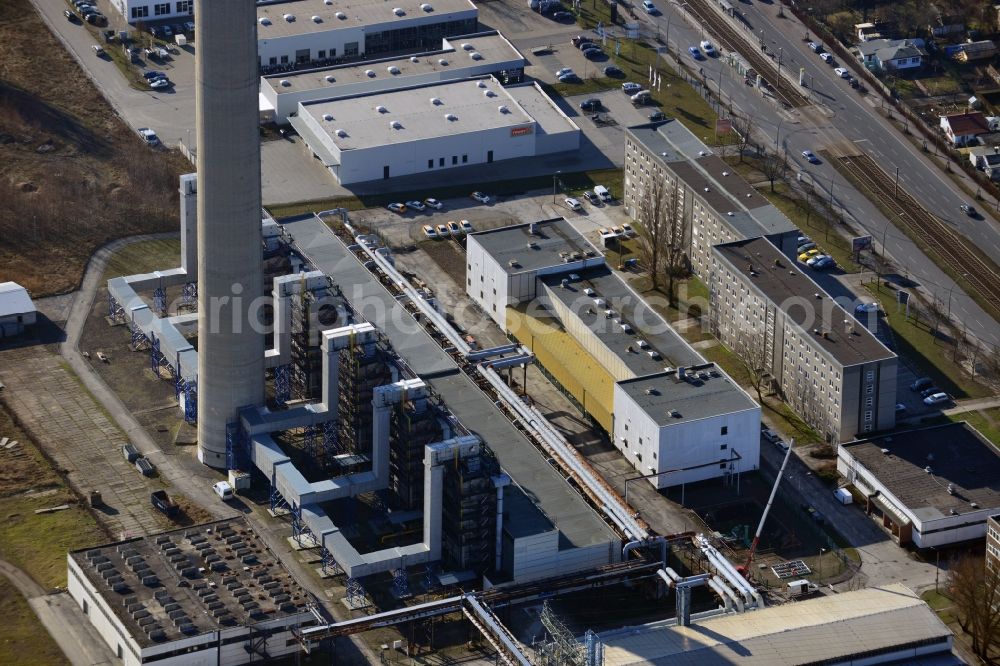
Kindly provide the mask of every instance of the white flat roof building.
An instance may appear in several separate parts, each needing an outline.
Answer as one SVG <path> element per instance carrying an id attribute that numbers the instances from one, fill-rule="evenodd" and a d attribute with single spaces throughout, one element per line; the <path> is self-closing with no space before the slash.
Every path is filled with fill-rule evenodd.
<path id="1" fill-rule="evenodd" d="M 257 5 L 258 57 L 262 68 L 346 59 L 352 59 L 426 50 L 437 47 L 446 36 L 476 33 L 478 24 L 478 12 L 471 0 L 339 0 L 335 4 L 314 0 L 294 0 Z"/>
<path id="2" fill-rule="evenodd" d="M 259 101 L 262 120 L 288 123 L 288 117 L 297 111 L 299 102 L 335 99 L 420 85 L 492 75 L 506 85 L 521 82 L 525 60 L 518 50 L 503 36 L 495 31 L 444 39 L 435 50 L 410 55 L 262 76 Z"/>
<path id="3" fill-rule="evenodd" d="M 161 20 L 184 18 L 186 20 L 193 20 L 195 0 L 172 0 L 168 1 L 152 0 L 111 0 L 112 6 L 116 8 L 131 25 L 141 22 L 153 22 Z"/>
<path id="4" fill-rule="evenodd" d="M 300 103 L 297 115 L 289 120 L 311 149 L 342 185 L 441 170 L 457 167 L 578 149 L 580 129 L 534 84 L 505 89 L 494 77 L 486 77 L 363 95 L 335 100 Z M 525 105 L 535 110 L 535 118 L 526 111 Z"/>

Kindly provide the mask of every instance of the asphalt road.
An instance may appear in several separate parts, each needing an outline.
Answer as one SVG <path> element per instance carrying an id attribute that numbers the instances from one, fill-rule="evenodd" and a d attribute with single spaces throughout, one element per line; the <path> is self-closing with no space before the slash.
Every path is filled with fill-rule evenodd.
<path id="1" fill-rule="evenodd" d="M 958 205 L 966 199 L 938 168 L 878 113 L 879 98 L 873 94 L 860 95 L 834 73 L 834 66 L 852 67 L 852 63 L 826 64 L 807 47 L 805 28 L 793 17 L 777 19 L 777 6 L 756 2 L 737 5 L 757 31 L 747 36 L 753 45 L 759 43 L 761 28 L 770 53 L 781 53 L 782 73 L 796 73 L 803 66 L 815 105 L 798 109 L 785 109 L 752 86 L 744 85 L 742 78 L 718 59 L 707 59 L 696 64 L 703 69 L 713 92 L 720 91 L 726 103 L 753 117 L 756 131 L 766 136 L 772 148 L 786 150 L 793 168 L 835 204 L 855 228 L 872 235 L 877 248 L 883 246 L 899 267 L 899 272 L 918 284 L 973 335 L 983 342 L 1000 346 L 1000 326 L 939 267 L 885 217 L 878 208 L 827 163 L 809 164 L 801 155 L 803 150 L 819 151 L 827 146 L 853 144 L 872 155 L 890 174 L 900 167 L 900 186 L 915 196 L 930 210 L 968 236 L 980 247 L 1000 262 L 1000 227 L 992 218 L 972 219 L 961 213 Z M 658 0 L 659 15 L 636 12 L 647 38 L 666 40 L 670 53 L 695 64 L 687 53 L 688 46 L 697 46 L 703 38 L 711 38 L 680 3 Z"/>

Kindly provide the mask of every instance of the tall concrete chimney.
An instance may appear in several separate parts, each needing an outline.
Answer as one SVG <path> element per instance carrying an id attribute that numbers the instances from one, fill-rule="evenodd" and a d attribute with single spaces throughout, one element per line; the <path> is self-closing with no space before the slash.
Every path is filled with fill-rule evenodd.
<path id="1" fill-rule="evenodd" d="M 198 32 L 196 46 L 197 213 L 199 298 L 198 355 L 198 457 L 205 464 L 219 468 L 226 467 L 227 424 L 237 422 L 237 410 L 243 406 L 264 404 L 264 337 L 257 322 L 250 319 L 252 302 L 262 295 L 261 201 L 260 156 L 257 103 L 258 81 L 255 2 L 251 0 L 201 0 L 195 3 L 195 20 Z"/>

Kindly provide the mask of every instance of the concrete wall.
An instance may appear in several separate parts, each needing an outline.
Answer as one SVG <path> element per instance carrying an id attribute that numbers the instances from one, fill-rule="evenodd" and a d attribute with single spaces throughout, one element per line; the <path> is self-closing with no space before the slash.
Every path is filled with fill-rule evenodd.
<path id="1" fill-rule="evenodd" d="M 502 330 L 506 331 L 506 307 L 510 297 L 516 302 L 516 292 L 512 293 L 508 291 L 509 284 L 507 273 L 492 256 L 488 254 L 478 240 L 475 234 L 467 236 L 466 267 L 466 294 L 483 309 L 486 313 Z M 532 273 L 531 282 L 534 285 L 534 277 Z"/>
<path id="2" fill-rule="evenodd" d="M 141 663 L 140 648 L 104 599 L 83 573 L 74 559 L 67 555 L 68 571 L 67 591 L 76 603 L 81 607 L 91 623 L 110 648 L 113 654 L 119 655 L 124 666 L 137 666 Z"/>
<path id="3" fill-rule="evenodd" d="M 0 338 L 11 337 L 18 335 L 24 332 L 25 327 L 36 324 L 37 312 L 31 312 L 22 314 L 0 317 Z"/>
<path id="4" fill-rule="evenodd" d="M 857 437 L 863 437 L 874 431 L 892 429 L 895 425 L 896 416 L 895 412 L 898 362 L 896 358 L 845 368 L 843 373 L 842 404 L 839 430 L 836 434 L 839 441 L 848 441 Z M 867 418 L 870 411 L 871 419 Z"/>

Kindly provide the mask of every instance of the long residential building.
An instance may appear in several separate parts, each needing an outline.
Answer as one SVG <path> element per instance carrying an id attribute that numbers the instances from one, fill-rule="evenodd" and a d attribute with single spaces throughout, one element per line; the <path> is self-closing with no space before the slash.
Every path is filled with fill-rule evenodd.
<path id="1" fill-rule="evenodd" d="M 721 370 L 688 345 L 648 304 L 605 264 L 605 257 L 562 217 L 537 223 L 520 224 L 468 235 L 466 293 L 509 335 L 530 348 L 547 371 L 609 437 L 626 459 L 658 489 L 714 478 L 727 478 L 759 467 L 760 407 Z"/>
<path id="2" fill-rule="evenodd" d="M 716 244 L 765 236 L 790 255 L 795 249 L 798 230 L 791 221 L 682 124 L 674 120 L 630 127 L 626 131 L 624 173 L 624 205 L 629 215 L 638 222 L 643 222 L 642 201 L 662 187 L 662 196 L 669 200 L 676 194 L 676 206 L 669 206 L 687 227 L 686 246 L 692 272 L 701 277 L 707 275 L 711 262 L 711 248 Z"/>
<path id="3" fill-rule="evenodd" d="M 897 357 L 859 322 L 765 237 L 717 245 L 713 248 L 714 262 L 709 278 L 712 332 L 725 344 L 755 367 L 765 370 L 771 384 L 798 414 L 832 443 L 895 427 Z"/>

